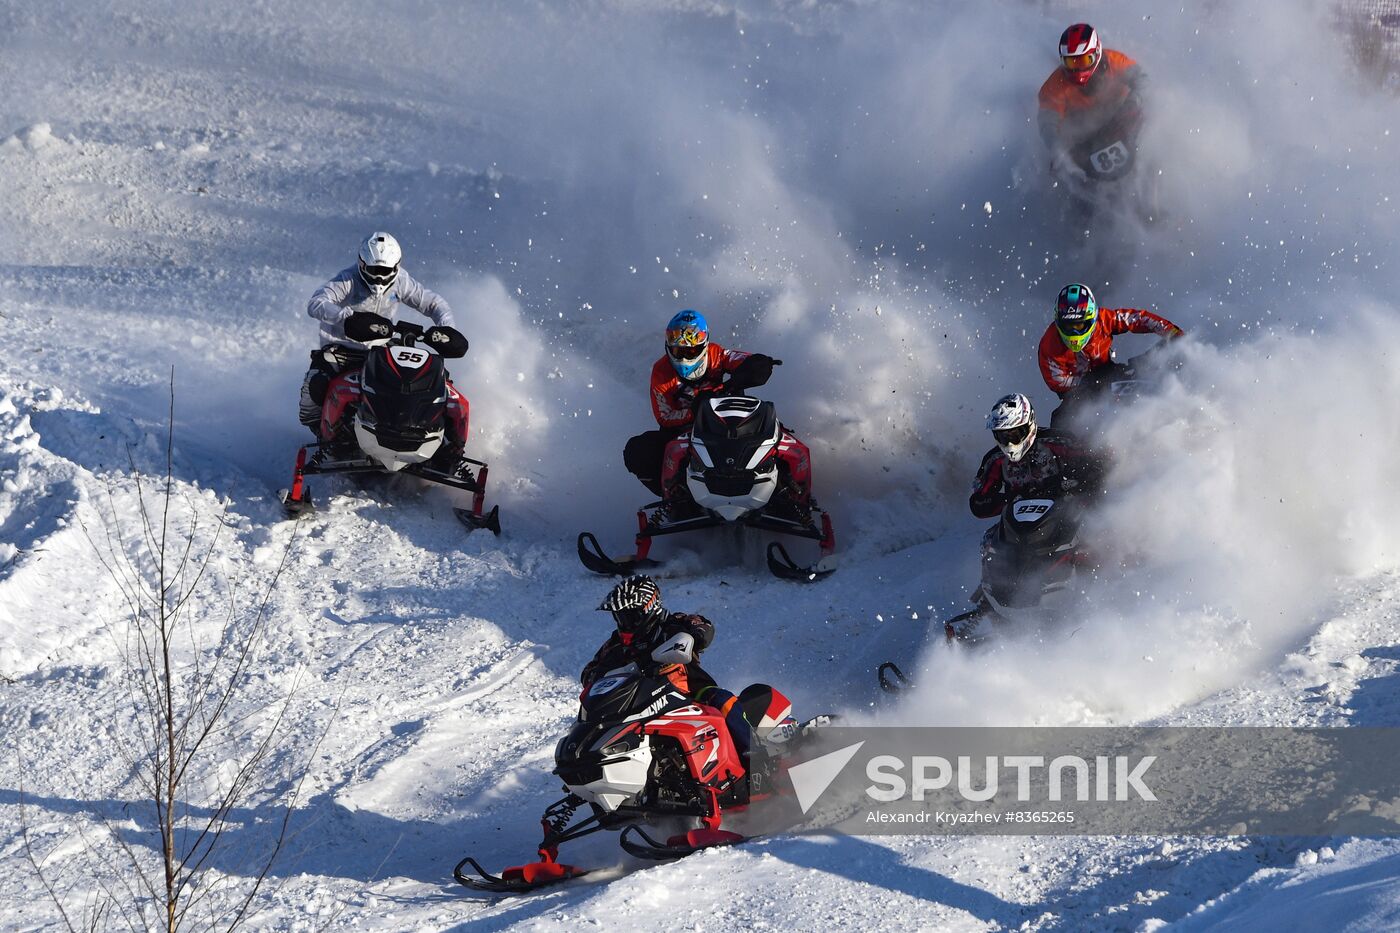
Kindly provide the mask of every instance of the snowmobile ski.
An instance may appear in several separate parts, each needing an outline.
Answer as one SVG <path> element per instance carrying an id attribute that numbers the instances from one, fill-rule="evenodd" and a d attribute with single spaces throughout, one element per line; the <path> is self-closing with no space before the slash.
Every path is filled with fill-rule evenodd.
<path id="1" fill-rule="evenodd" d="M 543 860 L 505 869 L 499 876 L 487 872 L 474 858 L 467 856 L 454 867 L 453 876 L 461 885 L 477 890 L 504 895 L 522 894 L 588 874 L 588 870 L 550 860 Z M 471 865 L 474 874 L 463 871 L 466 865 Z"/>
<path id="2" fill-rule="evenodd" d="M 648 558 L 640 547 L 637 554 L 615 559 L 609 557 L 601 548 L 595 536 L 588 532 L 580 532 L 577 541 L 577 549 L 580 560 L 587 569 L 595 573 L 612 576 L 629 576 L 641 569 L 659 566 L 659 561 Z M 650 539 L 641 539 L 648 546 Z"/>
<path id="3" fill-rule="evenodd" d="M 284 509 L 287 516 L 293 518 L 316 511 L 309 489 L 303 483 L 300 496 L 293 498 L 291 489 L 285 488 L 278 490 L 277 499 Z"/>
<path id="4" fill-rule="evenodd" d="M 888 693 L 896 694 L 913 687 L 913 683 L 894 662 L 884 662 L 876 669 L 881 689 Z"/>
<path id="5" fill-rule="evenodd" d="M 470 510 L 454 506 L 454 514 L 469 530 L 484 529 L 490 530 L 498 537 L 501 533 L 499 518 L 499 505 L 495 505 L 485 516 Z"/>
<path id="6" fill-rule="evenodd" d="M 314 506 L 309 487 L 305 483 L 305 474 L 308 446 L 299 449 L 294 471 L 292 487 L 279 490 L 278 497 L 288 517 L 297 517 L 305 513 L 314 511 Z"/>
<path id="7" fill-rule="evenodd" d="M 499 518 L 499 505 L 494 506 L 489 513 L 483 514 L 485 491 L 489 469 L 485 463 L 465 458 L 466 462 L 477 464 L 480 468 L 470 488 L 473 496 L 471 509 L 454 508 L 454 514 L 470 531 L 483 528 L 491 531 L 498 537 L 501 533 Z"/>
<path id="8" fill-rule="evenodd" d="M 829 514 L 817 507 L 813 501 L 812 512 L 820 517 L 819 557 L 816 563 L 805 568 L 793 561 L 782 542 L 770 542 L 766 552 L 768 568 L 775 577 L 796 582 L 814 582 L 828 576 L 837 569 L 832 556 L 835 547 L 834 532 Z M 812 536 L 816 537 L 815 527 Z"/>
<path id="9" fill-rule="evenodd" d="M 798 582 L 814 582 L 831 574 L 837 567 L 826 552 L 816 563 L 808 567 L 799 566 L 793 561 L 782 542 L 772 541 L 767 548 L 767 562 L 770 572 L 777 578 Z"/>
<path id="10" fill-rule="evenodd" d="M 733 845 L 747 841 L 748 837 L 732 832 L 716 828 L 700 828 L 670 837 L 664 844 L 655 840 L 637 825 L 625 827 L 619 838 L 619 843 L 625 851 L 637 858 L 654 861 L 665 861 L 684 857 L 700 850 Z"/>

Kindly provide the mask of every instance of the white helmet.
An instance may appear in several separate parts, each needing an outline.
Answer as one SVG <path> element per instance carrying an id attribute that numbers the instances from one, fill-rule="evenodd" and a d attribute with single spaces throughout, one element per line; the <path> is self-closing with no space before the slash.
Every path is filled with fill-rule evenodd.
<path id="1" fill-rule="evenodd" d="M 987 428 L 992 431 L 997 444 L 1011 462 L 1019 462 L 1033 446 L 1037 433 L 1037 427 L 1032 404 L 1026 396 L 1016 393 L 1002 397 L 996 402 L 986 421 Z"/>
<path id="2" fill-rule="evenodd" d="M 376 295 L 383 295 L 395 282 L 403 253 L 396 239 L 386 232 L 378 231 L 371 234 L 362 244 L 359 250 L 359 274 L 365 285 Z"/>

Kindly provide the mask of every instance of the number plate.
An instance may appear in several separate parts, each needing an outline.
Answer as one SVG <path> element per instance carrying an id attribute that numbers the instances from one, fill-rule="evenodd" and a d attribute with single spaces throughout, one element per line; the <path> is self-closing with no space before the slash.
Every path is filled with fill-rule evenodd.
<path id="1" fill-rule="evenodd" d="M 628 678 L 624 677 L 608 677 L 594 683 L 589 690 L 589 696 L 601 696 L 613 690 L 627 682 Z"/>
<path id="2" fill-rule="evenodd" d="M 1019 522 L 1033 522 L 1037 521 L 1050 511 L 1054 504 L 1054 500 L 1046 499 L 1026 499 L 1017 503 L 1013 513 L 1015 520 Z"/>
<path id="3" fill-rule="evenodd" d="M 415 369 L 422 365 L 428 358 L 428 351 L 412 347 L 393 346 L 390 350 L 390 354 L 396 365 L 403 366 L 411 369 Z"/>
<path id="4" fill-rule="evenodd" d="M 1110 145 L 1093 153 L 1090 157 L 1091 166 L 1098 174 L 1112 174 L 1118 171 L 1129 162 L 1131 156 L 1125 144 L 1121 141 L 1116 141 Z"/>

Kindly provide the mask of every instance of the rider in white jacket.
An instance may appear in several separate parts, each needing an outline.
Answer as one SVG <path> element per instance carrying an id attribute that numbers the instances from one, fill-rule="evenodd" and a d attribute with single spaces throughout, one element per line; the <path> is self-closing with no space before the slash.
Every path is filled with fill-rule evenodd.
<path id="1" fill-rule="evenodd" d="M 392 319 L 400 303 L 432 319 L 435 325 L 456 327 L 451 307 L 441 296 L 423 286 L 400 267 L 402 255 L 398 242 L 386 232 L 374 232 L 360 246 L 357 265 L 344 269 L 315 291 L 307 306 L 307 315 L 320 321 L 320 349 L 311 353 L 311 365 L 304 379 L 300 399 L 300 420 L 318 436 L 322 405 L 331 378 L 346 368 L 360 365 L 367 350 L 366 346 L 345 336 L 342 323 L 354 312 L 368 312 Z"/>

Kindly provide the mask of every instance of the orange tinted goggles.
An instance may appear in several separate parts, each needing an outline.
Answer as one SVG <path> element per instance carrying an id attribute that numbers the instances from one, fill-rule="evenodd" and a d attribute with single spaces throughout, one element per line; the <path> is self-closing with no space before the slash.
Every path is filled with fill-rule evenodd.
<path id="1" fill-rule="evenodd" d="M 1096 65 L 1099 59 L 1100 52 L 1096 51 L 1091 51 L 1080 55 L 1062 56 L 1062 59 L 1066 68 L 1073 71 L 1080 71 L 1092 68 Z"/>

